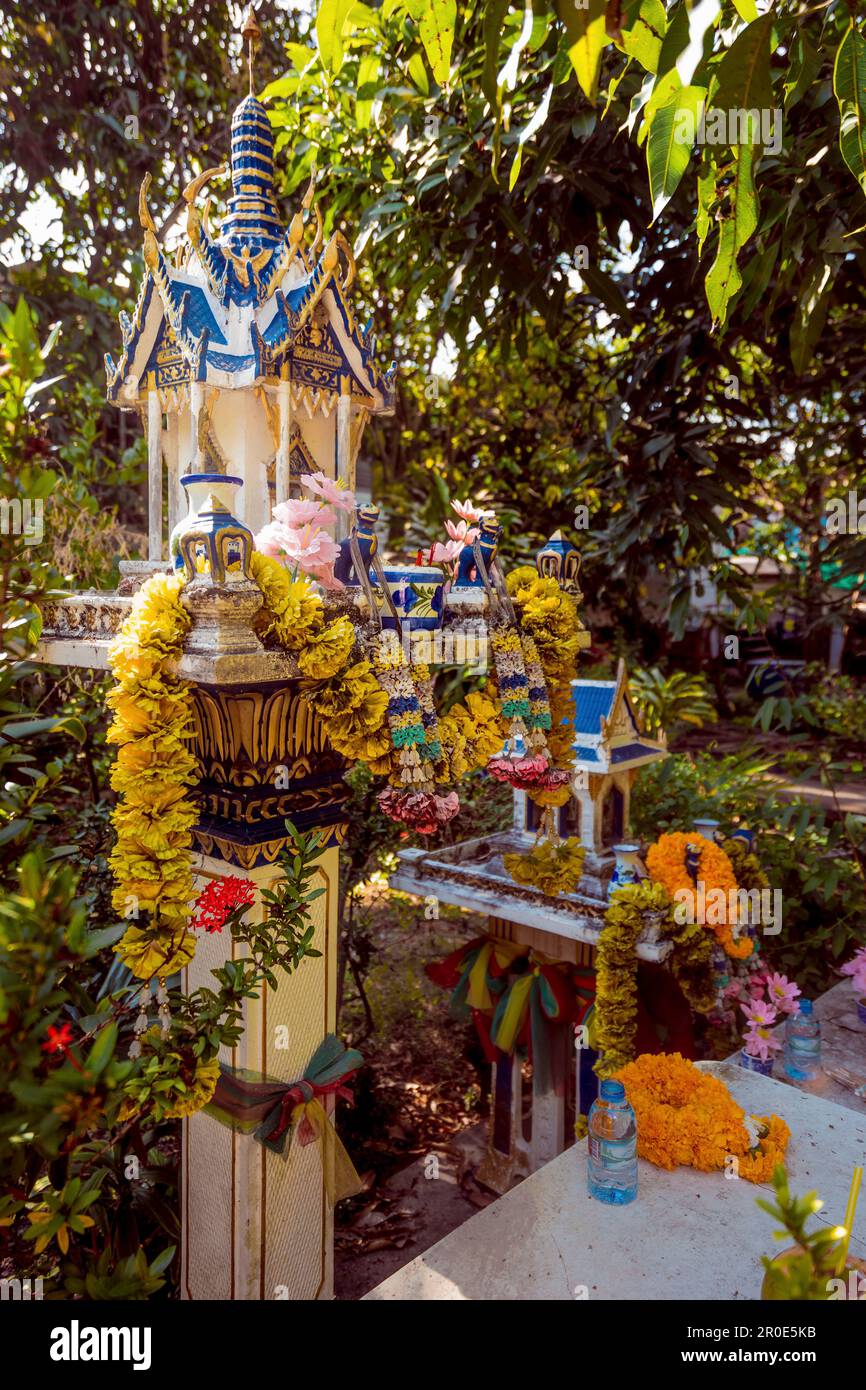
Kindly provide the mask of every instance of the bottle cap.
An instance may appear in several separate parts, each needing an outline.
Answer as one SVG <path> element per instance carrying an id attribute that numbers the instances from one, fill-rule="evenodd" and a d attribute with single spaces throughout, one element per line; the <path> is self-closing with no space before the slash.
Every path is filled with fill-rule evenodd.
<path id="1" fill-rule="evenodd" d="M 622 1083 L 614 1080 L 602 1080 L 600 1087 L 600 1099 L 610 1101 L 621 1101 L 625 1099 L 625 1089 Z"/>
<path id="2" fill-rule="evenodd" d="M 805 998 L 800 998 L 798 1002 L 800 1014 L 806 1016 L 812 1016 L 813 1012 L 813 1001 Z"/>

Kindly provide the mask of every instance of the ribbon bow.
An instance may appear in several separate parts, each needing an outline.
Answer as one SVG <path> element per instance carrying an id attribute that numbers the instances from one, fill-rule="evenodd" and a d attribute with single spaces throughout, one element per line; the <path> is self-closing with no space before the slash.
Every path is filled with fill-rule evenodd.
<path id="1" fill-rule="evenodd" d="M 352 1094 L 349 1083 L 363 1062 L 362 1054 L 345 1046 L 337 1037 L 329 1033 L 311 1058 L 301 1078 L 292 1082 L 279 1082 L 245 1069 L 236 1069 L 222 1063 L 214 1097 L 204 1110 L 220 1122 L 248 1134 L 272 1152 L 285 1154 L 295 1138 L 302 1147 L 319 1139 L 325 1185 L 331 1203 L 362 1191 L 362 1183 L 320 1098 L 334 1095 L 351 1100 Z"/>

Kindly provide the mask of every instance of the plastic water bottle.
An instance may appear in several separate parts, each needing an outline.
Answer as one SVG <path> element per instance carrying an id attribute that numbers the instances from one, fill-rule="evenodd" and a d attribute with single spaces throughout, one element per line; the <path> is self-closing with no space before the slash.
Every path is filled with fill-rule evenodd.
<path id="1" fill-rule="evenodd" d="M 637 1132 L 634 1112 L 626 1097 L 623 1084 L 613 1080 L 602 1080 L 599 1095 L 591 1106 L 588 1119 L 588 1191 L 592 1197 L 609 1204 L 628 1204 L 637 1197 Z"/>
<path id="2" fill-rule="evenodd" d="M 787 1076 L 796 1081 L 812 1081 L 818 1077 L 821 1067 L 821 1044 L 820 1023 L 813 1011 L 813 1004 L 811 1000 L 800 998 L 798 1013 L 789 1015 L 785 1029 L 784 1052 L 784 1069 Z"/>

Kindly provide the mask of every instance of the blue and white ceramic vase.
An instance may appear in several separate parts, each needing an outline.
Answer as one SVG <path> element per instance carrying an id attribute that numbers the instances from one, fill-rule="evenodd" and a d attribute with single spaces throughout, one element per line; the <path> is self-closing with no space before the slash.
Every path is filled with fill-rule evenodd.
<path id="1" fill-rule="evenodd" d="M 169 554 L 173 569 L 183 569 L 183 558 L 180 552 L 180 538 L 183 533 L 195 525 L 199 510 L 211 495 L 215 496 L 232 516 L 238 491 L 243 485 L 243 480 L 237 477 L 215 473 L 185 474 L 180 480 L 187 500 L 187 514 L 174 527 L 169 540 Z"/>
<path id="2" fill-rule="evenodd" d="M 716 843 L 718 839 L 718 834 L 720 822 L 716 820 L 708 818 L 696 818 L 693 822 L 694 831 L 711 842 Z"/>
<path id="3" fill-rule="evenodd" d="M 640 857 L 638 843 L 622 843 L 612 847 L 616 862 L 608 887 L 608 898 L 618 889 L 635 885 L 648 876 L 647 871 Z"/>
<path id="4" fill-rule="evenodd" d="M 443 610 L 445 577 L 442 569 L 436 566 L 407 565 L 384 567 L 383 572 L 402 626 L 412 630 L 435 630 L 441 627 Z M 395 629 L 394 620 L 383 598 L 381 609 L 382 622 L 385 629 Z M 375 574 L 371 572 L 371 581 L 376 584 Z"/>
<path id="5" fill-rule="evenodd" d="M 190 503 L 190 512 L 174 529 L 170 541 L 170 552 L 175 569 L 185 569 L 189 579 L 206 572 L 215 583 L 236 583 L 250 578 L 250 558 L 253 547 L 252 533 L 233 514 L 234 497 L 243 483 L 241 478 L 219 474 L 189 474 L 180 479 Z"/>
<path id="6" fill-rule="evenodd" d="M 752 1071 L 768 1077 L 772 1075 L 774 1063 L 774 1058 L 771 1056 L 766 1059 L 762 1059 L 751 1055 L 743 1048 L 740 1053 L 740 1064 L 744 1069 Z"/>

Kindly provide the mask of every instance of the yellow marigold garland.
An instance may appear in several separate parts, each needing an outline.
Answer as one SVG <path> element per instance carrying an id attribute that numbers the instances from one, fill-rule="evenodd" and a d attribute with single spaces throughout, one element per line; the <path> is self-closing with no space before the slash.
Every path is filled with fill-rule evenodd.
<path id="1" fill-rule="evenodd" d="M 784 1156 L 791 1131 L 782 1119 L 776 1115 L 751 1117 L 758 1124 L 758 1141 L 754 1145 L 744 1122 L 745 1114 L 719 1078 L 698 1068 L 678 1053 L 643 1055 L 619 1070 L 616 1076 L 623 1084 L 636 1116 L 638 1155 L 657 1166 L 670 1170 L 681 1164 L 708 1172 L 723 1169 L 731 1155 L 737 1158 L 739 1176 L 755 1183 L 765 1182 Z"/>
<path id="2" fill-rule="evenodd" d="M 111 782 L 122 798 L 112 816 L 118 837 L 110 862 L 116 880 L 113 901 L 118 911 L 127 912 L 131 903 L 151 914 L 148 928 L 131 927 L 115 949 L 139 978 L 175 972 L 193 957 L 196 936 L 187 929 L 194 890 L 189 859 L 197 811 L 187 791 L 197 783 L 198 765 L 188 746 L 193 733 L 193 702 L 189 684 L 172 675 L 191 623 L 180 599 L 184 575 L 159 573 L 141 585 L 108 660 L 118 683 L 108 698 L 115 715 L 108 737 L 119 746 Z M 397 765 L 387 717 L 388 699 L 367 659 L 355 660 L 355 631 L 348 616 L 326 622 L 323 602 L 306 575 L 292 578 L 277 559 L 253 551 L 250 572 L 262 593 L 263 605 L 254 622 L 257 634 L 296 655 L 306 700 L 325 723 L 330 744 L 349 761 L 361 760 L 376 774 L 393 776 Z M 554 727 L 547 741 L 559 767 L 571 762 L 571 730 L 561 724 L 568 708 L 580 624 L 574 602 L 553 579 L 540 580 L 533 570 L 521 570 L 510 579 L 522 624 L 535 642 L 549 687 Z M 434 767 L 437 783 L 455 783 L 500 751 L 504 735 L 493 681 L 439 718 L 442 755 Z M 555 875 L 570 882 L 576 862 L 573 851 L 560 849 Z M 568 788 L 533 794 L 542 804 L 558 805 L 570 794 Z"/>
<path id="3" fill-rule="evenodd" d="M 547 745 L 555 768 L 570 768 L 573 764 L 573 699 L 571 683 L 575 676 L 580 644 L 580 634 L 583 630 L 575 600 L 563 590 L 555 578 L 539 576 L 533 567 L 523 566 L 511 571 L 506 578 L 506 586 L 515 606 L 521 627 L 534 642 L 545 678 L 551 715 L 551 728 L 547 736 Z M 571 788 L 567 785 L 553 790 L 530 791 L 528 795 L 538 806 L 564 806 L 571 794 Z"/>
<path id="4" fill-rule="evenodd" d="M 119 747 L 110 782 L 121 798 L 111 817 L 118 837 L 109 861 L 116 883 L 112 901 L 119 914 L 150 912 L 149 928 L 130 927 L 114 949 L 138 978 L 174 973 L 193 956 L 195 937 L 187 930 L 193 886 L 189 860 L 192 828 L 198 813 L 187 791 L 197 781 L 198 765 L 188 746 L 193 733 L 193 706 L 189 684 L 172 674 L 191 622 L 180 600 L 183 577 L 159 573 L 148 578 L 133 599 L 131 609 L 109 651 L 109 666 L 118 682 L 106 698 L 115 715 L 107 739 Z"/>
<path id="5" fill-rule="evenodd" d="M 712 971 L 712 951 L 710 938 L 699 923 L 676 923 L 670 898 L 664 886 L 645 878 L 640 883 L 617 889 L 610 899 L 597 949 L 595 1019 L 596 1046 L 600 1056 L 595 1068 L 598 1075 L 607 1078 L 633 1059 L 637 1024 L 637 940 L 654 915 L 662 915 L 662 936 L 673 943 L 673 951 L 668 960 L 673 974 L 691 1007 L 702 1013 L 710 1012 L 715 1002 Z"/>
<path id="6" fill-rule="evenodd" d="M 671 832 L 660 837 L 647 853 L 646 864 L 651 877 L 665 886 L 672 899 L 676 900 L 677 893 L 682 891 L 695 892 L 695 885 L 686 867 L 686 850 L 691 843 L 700 846 L 698 881 L 704 883 L 707 897 L 715 890 L 724 891 L 726 903 L 730 902 L 730 892 L 736 892 L 738 886 L 730 858 L 719 846 L 697 833 Z M 753 943 L 749 936 L 735 937 L 732 928 L 735 923 L 727 921 L 716 924 L 707 923 L 716 936 L 728 956 L 737 959 L 744 959 L 752 953 Z"/>
<path id="7" fill-rule="evenodd" d="M 571 837 L 558 843 L 549 839 L 539 841 L 528 853 L 503 855 L 503 862 L 506 869 L 515 882 L 538 887 L 545 895 L 554 896 L 560 893 L 571 893 L 576 888 L 582 874 L 585 850 L 576 837 Z"/>

